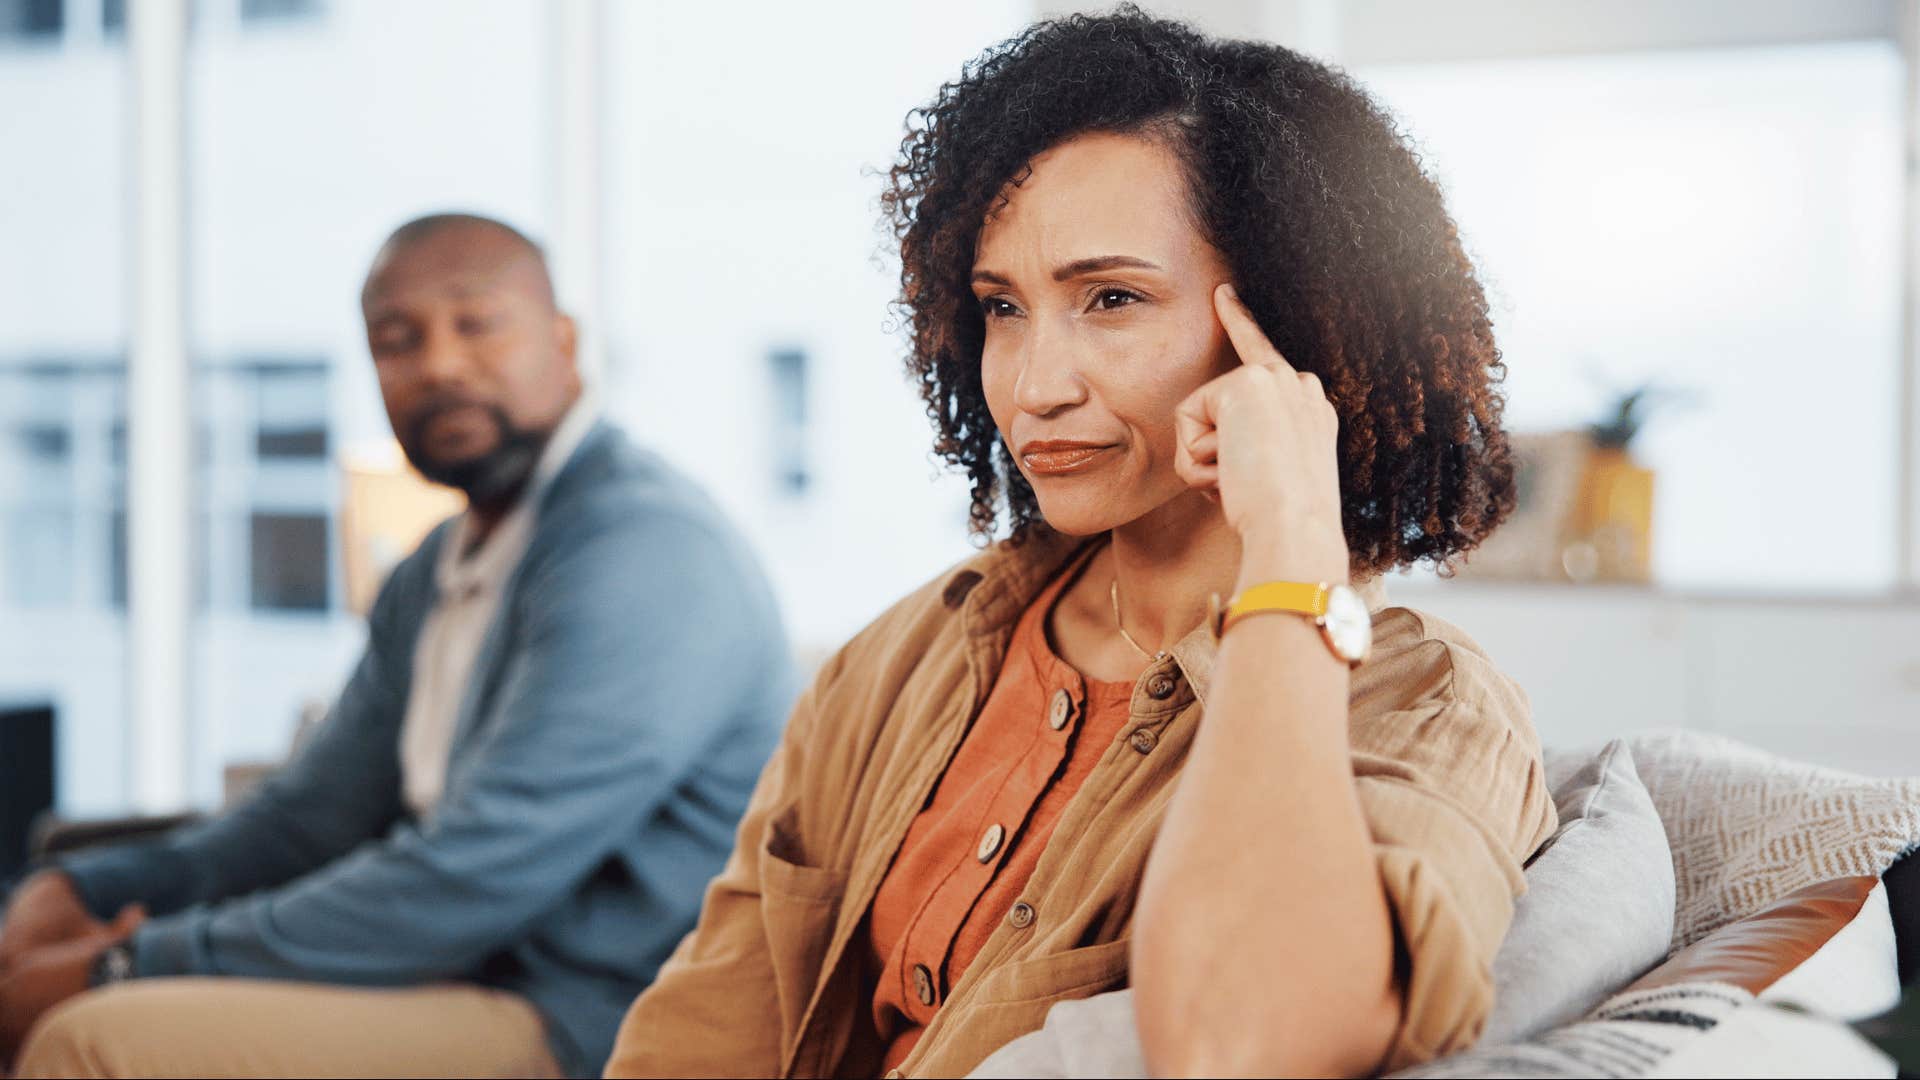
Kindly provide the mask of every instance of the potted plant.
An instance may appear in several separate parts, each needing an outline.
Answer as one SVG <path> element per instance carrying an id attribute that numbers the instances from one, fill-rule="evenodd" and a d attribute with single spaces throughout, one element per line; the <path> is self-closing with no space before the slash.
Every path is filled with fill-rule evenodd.
<path id="1" fill-rule="evenodd" d="M 1630 446 L 1643 428 L 1655 403 L 1675 400 L 1679 395 L 1648 382 L 1617 394 L 1603 419 L 1587 427 L 1590 447 L 1568 529 L 1568 539 L 1562 554 L 1567 575 L 1578 581 L 1650 582 L 1655 473 L 1634 460 Z"/>

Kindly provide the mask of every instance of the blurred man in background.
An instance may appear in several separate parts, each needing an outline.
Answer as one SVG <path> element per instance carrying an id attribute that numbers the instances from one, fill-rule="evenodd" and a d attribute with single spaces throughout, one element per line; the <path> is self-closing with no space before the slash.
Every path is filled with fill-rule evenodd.
<path id="1" fill-rule="evenodd" d="M 583 397 L 573 320 L 558 310 L 541 249 L 506 224 L 467 215 L 435 215 L 402 225 L 379 252 L 361 295 L 369 343 L 393 432 L 421 474 L 466 493 L 468 510 L 440 526 L 392 573 L 370 615 L 368 648 L 325 724 L 287 767 L 236 809 L 158 841 L 76 853 L 30 877 L 14 894 L 0 930 L 0 1060 L 20 1049 L 20 1075 L 598 1075 L 624 1011 L 693 922 L 793 696 L 788 651 L 771 591 L 744 544 L 700 491 L 597 417 Z"/>

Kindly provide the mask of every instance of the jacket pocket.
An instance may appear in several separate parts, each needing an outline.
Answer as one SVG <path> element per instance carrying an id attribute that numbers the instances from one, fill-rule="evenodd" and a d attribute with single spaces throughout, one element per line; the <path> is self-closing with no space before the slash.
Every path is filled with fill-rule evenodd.
<path id="1" fill-rule="evenodd" d="M 986 973 L 971 997 L 942 1011 L 910 1061 L 912 1076 L 957 1076 L 969 1074 L 983 1059 L 1012 1040 L 1042 1027 L 1049 1011 L 1056 1002 L 1090 997 L 1127 984 L 1129 940 L 1124 939 L 1031 958 Z"/>
<path id="2" fill-rule="evenodd" d="M 1062 1000 L 1087 996 L 1124 984 L 1128 973 L 1129 939 L 1123 939 L 1027 959 L 992 971 L 985 976 L 972 1000 L 980 1006 L 1047 1000 Z"/>
<path id="3" fill-rule="evenodd" d="M 802 850 L 792 829 L 793 815 L 790 811 L 775 816 L 770 822 L 760 854 L 761 917 L 781 1020 L 783 1059 L 791 1056 L 803 1014 L 822 975 L 821 968 L 846 886 L 846 874 L 828 868 L 804 865 Z"/>

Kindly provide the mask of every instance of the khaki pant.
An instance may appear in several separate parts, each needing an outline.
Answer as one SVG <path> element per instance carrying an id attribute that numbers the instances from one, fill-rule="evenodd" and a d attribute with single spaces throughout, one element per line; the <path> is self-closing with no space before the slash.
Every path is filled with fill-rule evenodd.
<path id="1" fill-rule="evenodd" d="M 463 983 L 398 989 L 369 989 L 232 978 L 161 978 L 135 981 L 83 994 L 47 1014 L 31 1033 L 18 1061 L 18 1077 L 559 1077 L 561 1073 L 547 1047 L 542 1019 L 523 998 Z"/>

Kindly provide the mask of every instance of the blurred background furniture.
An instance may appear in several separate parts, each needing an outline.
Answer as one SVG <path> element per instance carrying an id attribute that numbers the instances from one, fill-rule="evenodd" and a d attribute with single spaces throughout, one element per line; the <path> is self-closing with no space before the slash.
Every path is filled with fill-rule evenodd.
<path id="1" fill-rule="evenodd" d="M 55 713 L 52 704 L 40 702 L 0 703 L 0 889 L 4 889 L 26 864 L 30 853 L 30 835 L 35 819 L 54 806 L 56 793 L 55 752 Z"/>
<path id="2" fill-rule="evenodd" d="M 128 842 L 159 837 L 170 830 L 202 820 L 206 815 L 195 811 L 158 815 L 134 815 L 94 818 L 63 818 L 53 809 L 52 786 L 49 780 L 46 798 L 19 800 L 34 807 L 22 821 L 20 850 L 22 855 L 15 874 L 37 860 L 97 844 Z M 284 760 L 228 763 L 224 771 L 223 806 L 232 806 L 284 764 Z M 327 715 L 327 703 L 309 699 L 302 708 L 288 758 L 301 747 Z M 33 748 L 36 738 L 45 740 L 48 768 L 45 774 L 51 778 L 52 710 L 46 707 L 45 735 L 41 735 L 30 711 L 23 744 Z M 0 785 L 6 782 L 7 745 L 0 740 Z M 0 894 L 4 892 L 11 878 L 0 871 Z M 0 825 L 12 819 L 0 817 Z M 7 714 L 0 711 L 0 724 Z"/>

